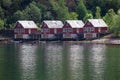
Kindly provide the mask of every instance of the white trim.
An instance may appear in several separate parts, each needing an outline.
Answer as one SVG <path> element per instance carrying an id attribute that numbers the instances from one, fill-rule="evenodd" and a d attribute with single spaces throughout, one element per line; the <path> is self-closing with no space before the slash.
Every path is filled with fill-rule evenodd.
<path id="1" fill-rule="evenodd" d="M 84 33 L 84 38 L 88 39 L 93 38 L 97 38 L 97 33 Z"/>

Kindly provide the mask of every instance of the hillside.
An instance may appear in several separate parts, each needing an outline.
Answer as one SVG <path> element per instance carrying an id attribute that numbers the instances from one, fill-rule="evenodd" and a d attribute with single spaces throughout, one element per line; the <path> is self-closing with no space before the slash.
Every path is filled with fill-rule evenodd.
<path id="1" fill-rule="evenodd" d="M 119 26 L 118 26 L 114 28 L 115 25 L 118 25 L 117 17 L 120 15 L 120 10 L 119 12 L 120 6 L 120 0 L 0 0 L 0 29 L 6 28 L 10 28 L 13 27 L 14 23 L 18 20 L 31 20 L 35 21 L 39 26 L 43 20 L 56 20 L 56 19 L 64 21 L 64 20 L 73 19 L 79 19 L 85 21 L 90 18 L 103 18 L 108 25 L 110 30 L 114 32 L 115 31 L 118 35 L 119 32 L 118 31 L 116 32 L 116 28 L 120 28 Z"/>

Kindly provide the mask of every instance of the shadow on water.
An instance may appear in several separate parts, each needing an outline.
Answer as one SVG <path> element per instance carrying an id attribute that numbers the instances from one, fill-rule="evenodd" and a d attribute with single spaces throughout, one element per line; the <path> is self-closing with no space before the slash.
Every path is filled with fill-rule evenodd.
<path id="1" fill-rule="evenodd" d="M 106 54 L 106 63 L 105 66 L 106 64 L 105 75 L 105 80 L 120 80 L 120 46 L 107 46 L 106 52 L 105 56 Z"/>
<path id="2" fill-rule="evenodd" d="M 17 50 L 14 45 L 0 45 L 0 80 L 21 80 L 20 75 L 21 77 L 19 67 L 19 62 L 17 54 Z"/>

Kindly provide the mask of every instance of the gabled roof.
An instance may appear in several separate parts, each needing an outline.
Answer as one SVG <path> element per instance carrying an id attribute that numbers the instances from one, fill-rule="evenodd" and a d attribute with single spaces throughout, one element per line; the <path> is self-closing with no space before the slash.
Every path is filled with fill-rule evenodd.
<path id="1" fill-rule="evenodd" d="M 16 22 L 16 26 L 18 22 L 20 24 L 24 27 L 22 28 L 38 28 L 36 24 L 35 25 L 34 21 L 22 20 L 20 22 L 20 20 Z"/>
<path id="2" fill-rule="evenodd" d="M 95 27 L 108 27 L 107 24 L 102 20 L 104 19 L 88 19 L 89 22 Z"/>
<path id="3" fill-rule="evenodd" d="M 73 28 L 83 28 L 84 24 L 82 20 L 66 20 L 67 23 Z"/>
<path id="4" fill-rule="evenodd" d="M 56 20 L 46 20 L 42 22 L 45 23 L 48 27 L 49 28 L 62 28 L 63 26 L 63 25 L 62 21 Z"/>

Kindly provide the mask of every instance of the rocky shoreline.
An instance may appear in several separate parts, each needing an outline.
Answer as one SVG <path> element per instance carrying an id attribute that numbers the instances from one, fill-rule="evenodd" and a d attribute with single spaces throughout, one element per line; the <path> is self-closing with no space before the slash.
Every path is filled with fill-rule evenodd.
<path id="1" fill-rule="evenodd" d="M 87 43 L 98 44 L 102 44 L 115 45 L 120 45 L 120 39 L 114 39 L 105 38 L 101 39 L 89 40 L 77 41 L 71 41 L 74 43 Z"/>
<path id="2" fill-rule="evenodd" d="M 65 42 L 78 43 L 88 43 L 99 44 L 103 44 L 116 45 L 120 45 L 120 38 L 101 38 L 99 39 L 89 40 L 75 41 L 63 41 Z M 11 43 L 11 39 L 9 38 L 1 38 L 0 41 L 0 43 L 2 43 L 6 44 Z M 39 41 L 40 43 L 45 41 Z M 13 43 L 14 43 L 13 39 L 12 42 Z M 38 40 L 37 41 L 38 43 Z M 50 42 L 50 41 L 49 40 L 49 42 Z"/>

